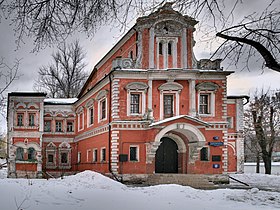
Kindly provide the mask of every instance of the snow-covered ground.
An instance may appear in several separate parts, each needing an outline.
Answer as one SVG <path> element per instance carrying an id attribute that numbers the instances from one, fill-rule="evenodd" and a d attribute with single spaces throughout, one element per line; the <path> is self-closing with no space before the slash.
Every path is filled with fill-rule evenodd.
<path id="1" fill-rule="evenodd" d="M 0 178 L 0 209 L 7 210 L 21 209 L 24 210 L 75 210 L 79 209 L 84 210 L 103 210 L 107 209 L 122 210 L 126 209 L 131 210 L 141 210 L 145 209 L 158 210 L 173 209 L 208 210 L 217 210 L 221 209 L 232 210 L 259 210 L 257 209 L 267 210 L 280 209 L 280 193 L 264 191 L 254 188 L 247 190 L 228 189 L 210 190 L 199 190 L 184 186 L 176 185 L 161 185 L 149 187 L 128 187 L 92 171 L 86 171 L 73 176 L 69 176 L 62 179 L 51 179 L 47 180 L 39 179 L 6 179 L 6 169 L 1 169 Z M 280 188 L 280 176 L 274 176 L 249 174 L 243 175 L 235 175 L 233 176 L 247 182 L 257 183 Z"/>

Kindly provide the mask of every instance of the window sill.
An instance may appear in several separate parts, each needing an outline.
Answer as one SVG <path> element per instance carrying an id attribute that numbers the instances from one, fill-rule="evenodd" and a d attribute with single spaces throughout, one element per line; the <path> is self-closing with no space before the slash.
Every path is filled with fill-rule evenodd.
<path id="1" fill-rule="evenodd" d="M 16 160 L 16 163 L 28 164 L 33 163 L 38 163 L 38 161 L 36 160 Z"/>

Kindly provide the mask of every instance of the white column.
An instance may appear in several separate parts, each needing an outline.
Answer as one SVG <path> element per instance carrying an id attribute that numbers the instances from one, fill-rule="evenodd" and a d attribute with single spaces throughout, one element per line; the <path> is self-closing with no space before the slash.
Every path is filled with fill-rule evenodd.
<path id="1" fill-rule="evenodd" d="M 180 106 L 179 94 L 180 96 L 179 92 L 176 92 L 175 96 L 176 94 L 176 114 L 175 112 L 176 116 L 179 116 L 179 106 L 180 108 L 179 104 Z"/>
<path id="2" fill-rule="evenodd" d="M 173 68 L 177 68 L 177 58 L 178 60 L 177 55 L 177 47 L 178 39 L 176 38 L 172 43 L 172 56 Z"/>
<path id="3" fill-rule="evenodd" d="M 164 92 L 160 91 L 160 104 L 159 102 L 160 108 L 160 120 L 164 119 L 163 118 L 163 93 Z"/>
<path id="4" fill-rule="evenodd" d="M 154 68 L 154 27 L 151 27 L 149 33 L 149 68 L 152 69 Z"/>
<path id="5" fill-rule="evenodd" d="M 182 37 L 182 53 L 181 51 L 182 55 L 182 67 L 183 69 L 187 69 L 187 44 L 186 33 L 187 35 L 186 30 L 186 28 L 183 28 Z"/>
<path id="6" fill-rule="evenodd" d="M 189 105 L 190 103 L 189 111 L 189 115 L 194 116 L 195 118 L 196 114 L 196 94 L 195 85 L 195 81 L 196 80 L 192 79 L 190 80 L 189 81 Z"/>
<path id="7" fill-rule="evenodd" d="M 148 81 L 148 87 L 149 85 L 148 92 L 148 109 L 150 112 L 150 117 L 153 117 L 153 111 L 152 102 L 153 104 L 152 99 L 152 89 L 153 91 L 152 85 L 152 81 L 150 78 Z"/>
<path id="8" fill-rule="evenodd" d="M 168 52 L 167 47 L 168 49 L 168 44 L 167 40 L 164 40 L 163 45 L 163 58 L 164 62 L 163 60 L 164 65 L 163 68 L 166 69 L 168 68 Z"/>

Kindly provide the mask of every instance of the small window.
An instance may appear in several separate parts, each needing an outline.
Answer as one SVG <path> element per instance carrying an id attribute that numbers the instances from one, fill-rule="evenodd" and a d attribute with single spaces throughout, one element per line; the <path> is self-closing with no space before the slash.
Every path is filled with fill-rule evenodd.
<path id="1" fill-rule="evenodd" d="M 16 160 L 23 160 L 24 158 L 24 149 L 22 147 L 18 147 L 16 150 Z"/>
<path id="2" fill-rule="evenodd" d="M 29 114 L 29 126 L 34 126 L 35 124 L 35 114 L 31 113 L 33 114 Z"/>
<path id="3" fill-rule="evenodd" d="M 62 152 L 61 155 L 61 163 L 67 164 L 68 162 L 68 153 L 64 152 Z"/>
<path id="4" fill-rule="evenodd" d="M 104 99 L 100 101 L 100 118 L 101 120 L 106 118 L 106 99 Z"/>
<path id="5" fill-rule="evenodd" d="M 163 45 L 160 41 L 159 46 L 159 54 L 162 55 L 163 53 Z"/>
<path id="6" fill-rule="evenodd" d="M 56 121 L 56 132 L 62 132 L 62 121 Z"/>
<path id="7" fill-rule="evenodd" d="M 228 128 L 233 128 L 233 117 L 227 117 L 228 124 Z"/>
<path id="8" fill-rule="evenodd" d="M 218 162 L 221 161 L 221 156 L 219 155 L 213 155 L 212 158 L 213 163 L 214 162 Z"/>
<path id="9" fill-rule="evenodd" d="M 84 113 L 79 113 L 78 116 L 78 127 L 79 131 L 83 129 L 84 127 Z"/>
<path id="10" fill-rule="evenodd" d="M 199 107 L 199 113 L 202 114 L 210 114 L 210 94 L 200 94 Z"/>
<path id="11" fill-rule="evenodd" d="M 93 162 L 97 162 L 98 153 L 96 148 L 95 150 L 94 148 L 93 153 Z"/>
<path id="12" fill-rule="evenodd" d="M 130 97 L 130 113 L 133 114 L 139 114 L 140 112 L 140 94 L 131 94 Z"/>
<path id="13" fill-rule="evenodd" d="M 81 161 L 81 152 L 78 152 L 77 161 L 77 163 L 80 163 Z"/>
<path id="14" fill-rule="evenodd" d="M 94 111 L 93 107 L 90 107 L 89 110 L 89 125 L 92 125 L 94 122 Z"/>
<path id="15" fill-rule="evenodd" d="M 67 124 L 67 132 L 73 132 L 74 131 L 74 127 L 73 122 L 68 121 Z"/>
<path id="16" fill-rule="evenodd" d="M 164 116 L 165 118 L 170 117 L 174 116 L 173 115 L 173 95 L 164 95 Z"/>
<path id="17" fill-rule="evenodd" d="M 28 160 L 35 160 L 35 149 L 31 147 L 32 148 L 28 148 Z"/>
<path id="18" fill-rule="evenodd" d="M 208 161 L 209 160 L 208 153 L 208 148 L 207 147 L 203 147 L 200 151 L 200 160 L 203 161 Z"/>
<path id="19" fill-rule="evenodd" d="M 133 51 L 130 51 L 130 58 L 133 59 Z"/>
<path id="20" fill-rule="evenodd" d="M 168 55 L 172 55 L 172 43 L 170 41 L 168 44 Z"/>
<path id="21" fill-rule="evenodd" d="M 52 154 L 48 154 L 47 158 L 47 162 L 50 163 L 54 163 L 54 155 Z"/>
<path id="22" fill-rule="evenodd" d="M 106 148 L 102 148 L 101 153 L 101 160 L 102 162 L 106 161 Z"/>
<path id="23" fill-rule="evenodd" d="M 17 114 L 17 126 L 23 126 L 23 114 Z"/>
<path id="24" fill-rule="evenodd" d="M 44 124 L 44 131 L 46 132 L 50 132 L 51 130 L 51 121 L 45 121 Z"/>
<path id="25" fill-rule="evenodd" d="M 91 154 L 90 156 L 91 150 L 89 150 L 91 149 L 87 150 L 87 162 L 91 161 L 90 160 Z"/>
<path id="26" fill-rule="evenodd" d="M 130 159 L 128 160 L 133 161 L 138 161 L 138 147 L 136 146 L 130 146 L 130 150 L 129 157 Z"/>

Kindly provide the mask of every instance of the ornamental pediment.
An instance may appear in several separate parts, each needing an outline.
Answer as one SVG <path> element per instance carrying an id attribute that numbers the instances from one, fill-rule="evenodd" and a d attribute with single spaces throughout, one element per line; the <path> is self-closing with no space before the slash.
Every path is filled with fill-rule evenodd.
<path id="1" fill-rule="evenodd" d="M 161 91 L 179 91 L 183 89 L 183 86 L 180 84 L 176 82 L 169 82 L 162 84 L 158 89 Z"/>
<path id="2" fill-rule="evenodd" d="M 125 88 L 128 90 L 146 90 L 148 89 L 148 85 L 146 83 L 140 82 L 133 82 L 128 84 L 127 84 Z"/>
<path id="3" fill-rule="evenodd" d="M 196 90 L 212 91 L 217 91 L 219 87 L 218 85 L 212 82 L 203 82 L 196 85 Z"/>

